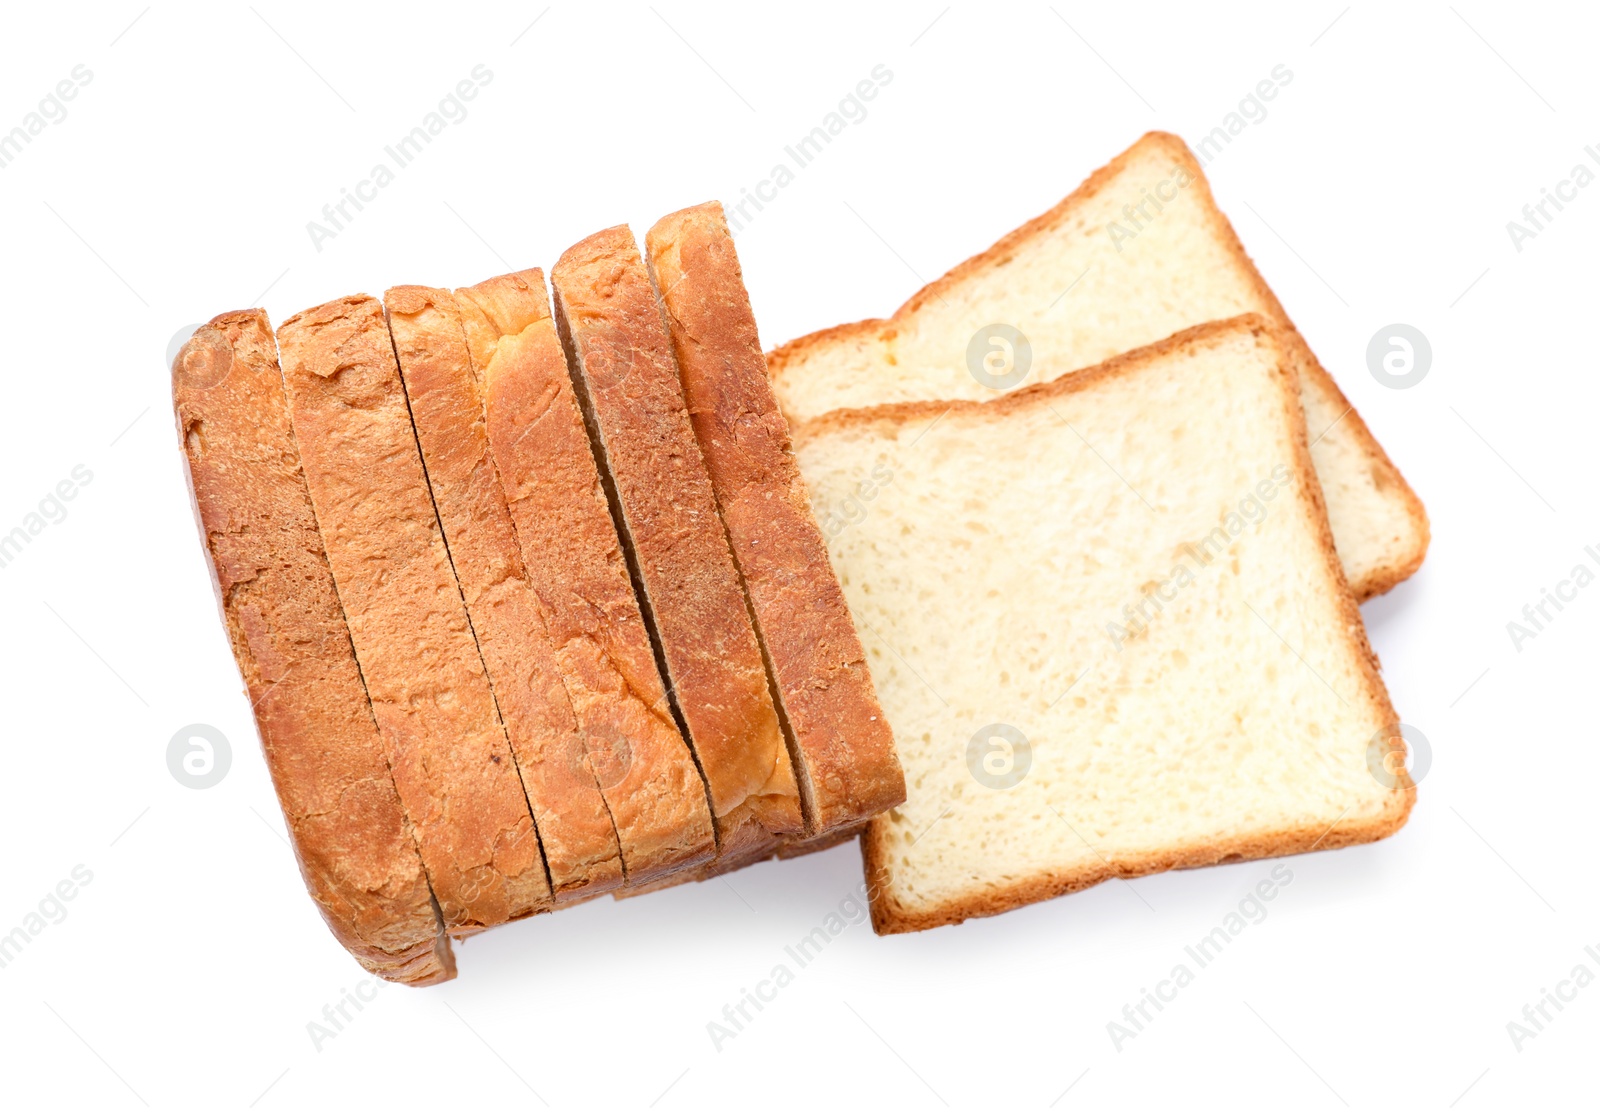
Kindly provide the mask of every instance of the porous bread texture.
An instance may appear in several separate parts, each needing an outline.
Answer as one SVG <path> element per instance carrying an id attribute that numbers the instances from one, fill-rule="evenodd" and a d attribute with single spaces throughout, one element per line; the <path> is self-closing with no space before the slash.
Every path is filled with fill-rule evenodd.
<path id="1" fill-rule="evenodd" d="M 453 566 L 535 822 L 557 904 L 566 904 L 618 887 L 624 879 L 616 833 L 586 752 L 537 600 L 529 584 L 514 527 L 488 445 L 482 396 L 471 360 L 456 299 L 446 290 L 411 286 L 386 290 L 384 304 L 423 460 Z"/>
<path id="2" fill-rule="evenodd" d="M 394 982 L 429 985 L 453 978 L 456 969 L 449 939 L 443 931 L 413 834 L 393 782 L 322 545 L 293 434 L 270 323 L 258 308 L 219 315 L 185 342 L 172 367 L 175 414 L 194 506 L 225 627 L 251 703 L 266 761 L 305 883 L 333 934 L 367 971 Z"/>
<path id="3" fill-rule="evenodd" d="M 638 885 L 709 862 L 717 849 L 702 778 L 672 715 L 551 318 L 542 272 L 531 268 L 456 291 L 474 365 L 483 383 L 488 438 L 529 578 L 543 611 L 591 763 L 618 834 L 627 885 Z"/>
<path id="4" fill-rule="evenodd" d="M 592 235 L 567 250 L 552 270 L 556 319 L 587 428 L 608 482 L 613 511 L 673 698 L 704 777 L 717 827 L 719 856 L 742 858 L 771 843 L 771 836 L 803 833 L 805 825 L 795 774 L 779 723 L 759 645 L 708 474 L 689 419 L 673 350 L 651 281 L 630 229 L 621 225 Z"/>
<path id="5" fill-rule="evenodd" d="M 446 924 L 458 936 L 551 908 L 551 896 L 538 838 L 445 546 L 426 479 L 382 306 L 362 294 L 333 301 L 295 315 L 279 326 L 278 339 L 295 435 L 326 552 L 401 800 L 411 821 Z"/>
<path id="6" fill-rule="evenodd" d="M 792 425 L 803 423 L 834 409 L 933 399 L 990 400 L 1004 393 L 973 375 L 972 363 L 990 377 L 1022 367 L 1001 345 L 972 342 L 981 329 L 1000 324 L 1020 330 L 1031 350 L 1031 364 L 1017 386 L 1049 381 L 1204 322 L 1258 312 L 1281 328 L 1298 378 L 1314 463 L 1323 488 L 1337 549 L 1358 599 L 1375 597 L 1411 575 L 1424 559 L 1430 535 L 1424 507 L 1354 409 L 1300 337 L 1217 207 L 1198 163 L 1181 138 L 1152 131 L 1060 203 L 923 289 L 887 320 L 866 320 L 801 337 L 768 355 L 775 393 Z"/>
<path id="7" fill-rule="evenodd" d="M 855 617 L 867 629 L 872 668 L 908 774 L 908 802 L 871 822 L 863 845 L 877 931 L 922 929 L 1007 910 L 1116 877 L 1377 840 L 1403 825 L 1415 796 L 1408 778 L 1374 774 L 1396 769 L 1396 719 L 1330 539 L 1285 346 L 1255 315 L 1196 328 L 1088 371 L 990 403 L 916 403 L 837 413 L 796 433 L 796 453 L 817 501 L 843 500 L 875 468 L 893 476 L 829 547 Z"/>
<path id="8" fill-rule="evenodd" d="M 821 840 L 904 801 L 905 786 L 889 725 L 879 705 L 864 654 L 791 451 L 786 424 L 770 389 L 756 325 L 733 243 L 719 204 L 713 202 L 676 212 L 658 221 L 645 238 L 653 277 L 660 291 L 689 413 L 747 596 L 800 782 L 812 840 Z"/>

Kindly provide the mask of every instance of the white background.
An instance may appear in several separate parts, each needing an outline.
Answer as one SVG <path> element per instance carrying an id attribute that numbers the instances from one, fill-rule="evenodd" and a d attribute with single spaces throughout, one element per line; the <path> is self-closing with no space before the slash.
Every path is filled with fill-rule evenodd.
<path id="1" fill-rule="evenodd" d="M 1 933 L 82 863 L 94 878 L 0 975 L 0 1106 L 95 1110 L 540 1109 L 760 1110 L 1147 1109 L 1480 1111 L 1591 1105 L 1600 985 L 1588 988 L 1518 1053 L 1506 1025 L 1600 944 L 1594 853 L 1596 586 L 1518 652 L 1505 626 L 1600 544 L 1594 487 L 1596 184 L 1517 252 L 1505 225 L 1600 147 L 1591 14 L 1576 6 L 1192 5 L 825 5 L 632 8 L 395 6 L 361 17 L 326 3 L 149 7 L 134 1 L 73 13 L 38 4 L 8 12 L 0 130 L 9 129 L 80 62 L 93 79 L 0 176 L 6 367 L 0 450 L 0 534 L 81 463 L 94 479 L 0 576 L 0 677 L 4 677 Z M 1117 884 L 960 927 L 886 939 L 852 926 L 719 1053 L 706 1027 L 853 891 L 862 876 L 853 846 L 623 903 L 604 901 L 486 934 L 459 948 L 461 979 L 431 990 L 388 987 L 319 1052 L 306 1027 L 361 978 L 304 896 L 207 580 L 172 427 L 165 351 L 175 331 L 228 309 L 264 304 L 275 321 L 322 299 L 404 283 L 456 285 L 553 260 L 579 237 L 752 186 L 880 62 L 893 82 L 738 239 L 765 341 L 890 311 L 919 286 L 1054 202 L 1151 127 L 1199 140 L 1280 62 L 1294 80 L 1207 169 L 1220 203 L 1301 329 L 1428 505 L 1434 544 L 1421 574 L 1364 610 L 1396 707 L 1432 744 L 1409 826 L 1382 844 L 1289 860 L 1293 885 L 1139 1037 L 1117 1052 L 1105 1027 L 1229 912 L 1271 865 L 1243 864 Z M 494 78 L 455 123 L 319 253 L 304 227 L 480 62 Z M 1371 335 L 1394 321 L 1419 326 L 1433 342 L 1433 370 L 1410 391 L 1381 386 L 1364 365 Z M 233 769 L 215 789 L 188 790 L 167 773 L 168 739 L 194 721 L 215 725 L 232 741 Z"/>

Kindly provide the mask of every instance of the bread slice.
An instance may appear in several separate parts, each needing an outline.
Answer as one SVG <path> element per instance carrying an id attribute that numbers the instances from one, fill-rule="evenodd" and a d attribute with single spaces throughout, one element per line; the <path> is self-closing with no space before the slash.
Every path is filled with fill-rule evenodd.
<path id="1" fill-rule="evenodd" d="M 488 440 L 518 536 L 523 560 L 552 637 L 577 719 L 618 835 L 627 884 L 637 885 L 708 862 L 715 853 L 714 831 L 701 777 L 672 715 L 552 321 L 541 271 L 535 269 L 502 276 L 456 292 L 474 366 L 484 388 Z"/>
<path id="2" fill-rule="evenodd" d="M 615 889 L 623 883 L 622 861 L 615 829 L 591 766 L 539 607 L 528 580 L 515 530 L 488 446 L 481 389 L 472 366 L 456 300 L 446 290 L 411 286 L 387 290 L 384 305 L 423 460 L 453 566 L 532 811 L 557 903 L 567 903 Z"/>
<path id="3" fill-rule="evenodd" d="M 194 504 L 229 640 L 252 704 L 265 756 L 307 888 L 335 936 L 368 971 L 391 981 L 424 985 L 451 979 L 456 969 L 408 819 L 398 797 L 327 562 L 294 439 L 270 324 L 261 309 L 222 314 L 197 331 L 178 354 L 172 370 L 174 407 Z"/>
<path id="4" fill-rule="evenodd" d="M 914 400 L 995 398 L 1000 391 L 978 380 L 1006 383 L 1021 371 L 1020 385 L 1048 381 L 1198 324 L 1257 311 L 1284 330 L 1310 434 L 1312 456 L 1325 494 L 1332 530 L 1349 581 L 1361 600 L 1385 592 L 1418 569 L 1429 543 L 1429 525 L 1422 504 L 1326 371 L 1306 346 L 1217 207 L 1199 165 L 1181 138 L 1152 131 L 1060 203 L 923 289 L 887 320 L 871 320 L 830 329 L 790 342 L 768 356 L 776 395 L 791 423 L 805 422 L 831 410 Z M 996 324 L 1020 330 L 1032 350 L 1029 367 L 988 329 Z"/>
<path id="5" fill-rule="evenodd" d="M 411 820 L 447 926 L 462 935 L 551 907 L 550 889 L 537 835 L 436 517 L 381 304 L 365 295 L 339 299 L 295 315 L 280 326 L 278 336 L 295 435 L 327 555 L 401 799 Z"/>
<path id="6" fill-rule="evenodd" d="M 905 783 L 887 718 L 882 715 L 864 653 L 790 448 L 787 427 L 771 391 L 754 317 L 731 236 L 719 204 L 712 202 L 668 215 L 651 228 L 646 241 L 652 273 L 662 297 L 690 417 L 747 594 L 799 775 L 813 840 L 851 827 L 905 800 Z"/>
<path id="7" fill-rule="evenodd" d="M 776 847 L 775 836 L 802 833 L 805 826 L 794 770 L 779 724 L 759 646 L 708 475 L 689 420 L 672 348 L 646 267 L 626 225 L 590 236 L 565 252 L 552 271 L 556 318 L 585 422 L 607 482 L 607 491 L 674 703 L 705 779 L 717 830 L 719 856 L 743 858 L 763 846 Z"/>
<path id="8" fill-rule="evenodd" d="M 872 667 L 906 767 L 907 804 L 871 821 L 863 844 L 875 928 L 882 934 L 921 929 L 1015 908 L 1112 878 L 1377 840 L 1403 825 L 1415 796 L 1403 765 L 1395 715 L 1334 550 L 1297 402 L 1291 347 L 1263 317 L 1252 315 L 1195 328 L 1092 369 L 986 403 L 911 402 L 831 415 L 796 432 L 796 455 L 818 501 L 841 501 L 874 468 L 893 471 L 862 518 L 830 540 L 833 558 L 856 620 L 871 630 Z"/>

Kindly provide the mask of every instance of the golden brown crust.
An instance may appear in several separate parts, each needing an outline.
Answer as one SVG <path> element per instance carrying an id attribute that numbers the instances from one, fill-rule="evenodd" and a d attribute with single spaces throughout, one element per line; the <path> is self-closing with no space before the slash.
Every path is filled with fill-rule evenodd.
<path id="1" fill-rule="evenodd" d="M 788 342 L 767 355 L 771 381 L 779 384 L 812 350 L 892 332 L 927 303 L 954 298 L 961 284 L 1011 257 L 1019 247 L 1047 234 L 1072 217 L 1081 204 L 1097 195 L 1150 146 L 1159 147 L 1194 178 L 1190 190 L 1197 190 L 1216 230 L 1279 328 L 1291 335 L 1287 343 L 1296 350 L 1295 362 L 1300 373 L 1327 395 L 1369 461 L 1378 489 L 1394 494 L 1403 502 L 1417 542 L 1401 561 L 1373 569 L 1353 588 L 1360 601 L 1382 594 L 1415 572 L 1425 558 L 1431 534 L 1426 513 L 1420 500 L 1337 385 L 1309 349 L 1240 242 L 1230 222 L 1218 208 L 1202 170 L 1182 138 L 1154 130 L 1096 172 L 1057 205 L 1002 237 L 996 244 L 961 263 L 914 294 L 889 319 L 868 319 L 825 329 Z"/>
<path id="2" fill-rule="evenodd" d="M 866 832 L 868 821 L 808 837 L 776 837 L 760 829 L 742 849 L 725 847 L 714 861 L 696 870 L 665 878 L 643 887 L 619 889 L 613 893 L 615 898 L 620 899 L 651 893 L 684 883 L 706 881 L 774 858 L 789 859 L 827 850 L 855 840 Z"/>
<path id="3" fill-rule="evenodd" d="M 724 837 L 716 858 L 709 863 L 694 869 L 661 878 L 643 886 L 623 888 L 613 892 L 613 897 L 619 900 L 657 892 L 688 883 L 706 881 L 771 859 L 780 852 L 789 839 L 772 834 L 746 809 L 741 808 L 733 821 L 724 826 Z"/>
<path id="4" fill-rule="evenodd" d="M 1123 858 L 1114 866 L 1098 862 L 1082 872 L 1045 871 L 961 901 L 930 909 L 908 910 L 894 901 L 889 857 L 868 838 L 861 841 L 874 932 L 882 936 L 960 924 L 970 918 L 992 916 L 1088 888 L 1114 878 L 1133 878 L 1165 871 L 1210 866 L 1225 862 L 1279 857 L 1378 841 L 1394 833 L 1404 824 L 1410 809 L 1410 799 L 1401 809 L 1367 823 L 1324 831 L 1321 826 L 1305 826 L 1247 840 L 1214 842 L 1172 849 L 1145 858 Z"/>
<path id="5" fill-rule="evenodd" d="M 704 463 L 686 410 L 681 382 L 654 289 L 630 231 L 623 225 L 591 236 L 565 252 L 552 271 L 557 319 L 596 454 L 602 460 L 624 544 L 629 549 L 646 620 L 654 632 L 675 702 L 704 775 L 720 837 L 740 828 L 739 810 L 748 809 L 769 833 L 797 833 L 805 830 L 799 795 L 750 615 Z"/>
<path id="6" fill-rule="evenodd" d="M 912 402 L 830 413 L 804 426 L 798 436 L 804 439 L 828 430 L 878 425 L 888 429 L 982 411 L 1003 414 L 1059 400 L 1110 379 L 1128 376 L 1177 352 L 1220 344 L 1247 331 L 1277 352 L 1276 374 L 1295 457 L 1293 470 L 1302 480 L 1295 488 L 1310 505 L 1311 521 L 1317 524 L 1324 569 L 1334 585 L 1348 647 L 1357 660 L 1365 683 L 1362 694 L 1385 725 L 1398 722 L 1367 637 L 1357 602 L 1346 581 L 1327 521 L 1320 485 L 1311 461 L 1293 361 L 1292 334 L 1257 313 L 1197 326 L 1074 375 L 1027 387 L 992 401 Z M 883 820 L 871 822 L 861 844 L 875 931 L 881 934 L 914 931 L 991 915 L 1085 888 L 1114 877 L 1134 877 L 1179 867 L 1205 866 L 1227 859 L 1263 858 L 1379 840 L 1403 827 L 1415 800 L 1415 786 L 1403 775 L 1388 811 L 1369 821 L 1285 829 L 1276 833 L 1168 849 L 1150 857 L 1117 864 L 1097 862 L 1078 872 L 1045 871 L 1016 882 L 929 908 L 908 909 L 896 900 L 892 883 L 892 828 Z"/>
<path id="7" fill-rule="evenodd" d="M 719 204 L 712 202 L 666 216 L 651 229 L 645 241 L 665 307 L 689 412 L 751 606 L 805 794 L 810 833 L 827 835 L 904 802 L 905 783 L 890 726 L 882 714 L 861 643 L 809 504 L 808 491 L 790 449 L 788 429 L 771 390 L 756 325 L 733 244 Z"/>
<path id="8" fill-rule="evenodd" d="M 585 749 L 537 601 L 529 585 L 515 530 L 489 450 L 481 391 L 473 369 L 457 303 L 447 290 L 400 286 L 385 292 L 384 302 L 416 433 L 451 559 L 530 806 L 556 898 L 564 903 L 619 887 L 624 877 L 616 834 Z"/>
<path id="9" fill-rule="evenodd" d="M 310 494 L 374 713 L 386 743 L 397 789 L 413 824 L 446 924 L 454 932 L 468 932 L 550 908 L 549 885 L 536 833 L 440 531 L 381 305 L 370 297 L 355 295 L 292 316 L 277 330 L 291 414 Z"/>
<path id="10" fill-rule="evenodd" d="M 824 851 L 848 842 L 864 834 L 870 822 L 865 822 L 849 827 L 802 840 L 787 841 L 778 851 L 778 858 L 787 859 Z"/>
<path id="11" fill-rule="evenodd" d="M 293 434 L 269 321 L 261 309 L 219 315 L 187 341 L 172 368 L 174 405 L 194 502 L 226 629 L 257 720 L 262 747 L 306 886 L 335 936 L 366 969 L 386 979 L 422 986 L 454 977 L 454 956 L 437 913 L 411 827 L 396 792 L 322 545 Z"/>
<path id="12" fill-rule="evenodd" d="M 484 380 L 488 437 L 496 469 L 509 504 L 524 562 L 552 637 L 585 745 L 618 834 L 627 883 L 632 886 L 707 862 L 715 853 L 714 833 L 701 777 L 674 721 L 629 576 L 548 307 L 542 274 L 537 269 L 501 276 L 455 293 L 467 312 L 473 360 Z"/>

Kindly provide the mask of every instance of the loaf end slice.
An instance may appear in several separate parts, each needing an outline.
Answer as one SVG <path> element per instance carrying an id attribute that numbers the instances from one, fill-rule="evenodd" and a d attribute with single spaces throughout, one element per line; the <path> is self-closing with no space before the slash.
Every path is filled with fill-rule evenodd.
<path id="1" fill-rule="evenodd" d="M 524 563 L 550 632 L 590 762 L 615 825 L 628 885 L 637 885 L 708 862 L 715 854 L 715 837 L 702 778 L 673 718 L 549 311 L 542 272 L 534 269 L 501 276 L 456 292 L 474 365 L 483 384 L 489 445 L 517 533 Z"/>
<path id="2" fill-rule="evenodd" d="M 630 230 L 618 225 L 568 248 L 552 271 L 556 316 L 578 400 L 606 482 L 612 509 L 677 712 L 704 775 L 719 836 L 720 854 L 744 854 L 763 834 L 801 834 L 805 826 L 794 769 L 782 733 L 747 602 L 687 410 L 672 347 L 650 277 Z"/>
<path id="3" fill-rule="evenodd" d="M 186 342 L 172 368 L 174 406 L 193 501 L 226 630 L 252 706 L 265 756 L 306 886 L 336 937 L 369 972 L 391 981 L 426 986 L 454 977 L 455 963 L 404 808 L 396 790 L 324 551 L 293 433 L 270 323 L 261 309 L 219 315 Z"/>
<path id="4" fill-rule="evenodd" d="M 587 755 L 538 602 L 529 582 L 506 499 L 489 450 L 481 389 L 471 360 L 457 300 L 446 290 L 423 287 L 397 287 L 385 292 L 384 303 L 414 426 L 447 546 L 535 822 L 556 901 L 563 904 L 617 888 L 624 878 L 616 832 Z"/>
<path id="5" fill-rule="evenodd" d="M 905 783 L 888 720 L 883 716 L 859 638 L 791 450 L 788 429 L 771 390 L 754 317 L 733 242 L 719 204 L 712 202 L 673 213 L 657 223 L 645 238 L 650 260 L 663 301 L 689 413 L 750 603 L 807 804 L 812 837 L 827 846 L 830 832 L 858 828 L 866 819 L 905 800 Z"/>
<path id="6" fill-rule="evenodd" d="M 1346 575 L 1360 600 L 1385 592 L 1421 566 L 1431 533 L 1421 502 L 1325 369 L 1306 346 L 1216 204 L 1198 161 L 1179 137 L 1152 131 L 1091 177 L 1063 201 L 919 291 L 891 317 L 836 327 L 785 344 L 768 356 L 776 395 L 791 423 L 802 423 L 834 409 L 942 399 L 989 400 L 1021 387 L 1073 373 L 1201 323 L 1249 312 L 1261 313 L 1287 333 L 1317 469 Z"/>
<path id="7" fill-rule="evenodd" d="M 551 908 L 549 885 L 536 831 L 439 526 L 381 304 L 365 295 L 339 299 L 300 313 L 280 325 L 278 337 L 294 430 L 330 565 L 399 793 L 411 820 L 447 926 L 462 935 Z"/>
<path id="8" fill-rule="evenodd" d="M 1414 800 L 1393 710 L 1332 542 L 1298 404 L 1290 347 L 1266 319 L 1254 315 L 1195 328 L 1091 370 L 985 403 L 907 403 L 832 415 L 797 434 L 796 455 L 818 499 L 838 500 L 875 467 L 894 473 L 865 516 L 830 542 L 855 617 L 874 630 L 873 670 L 907 770 L 908 802 L 870 822 L 863 846 L 875 927 L 885 934 L 938 926 L 1013 908 L 1115 878 L 1236 859 L 1283 855 L 1379 839 L 1402 826 Z"/>

